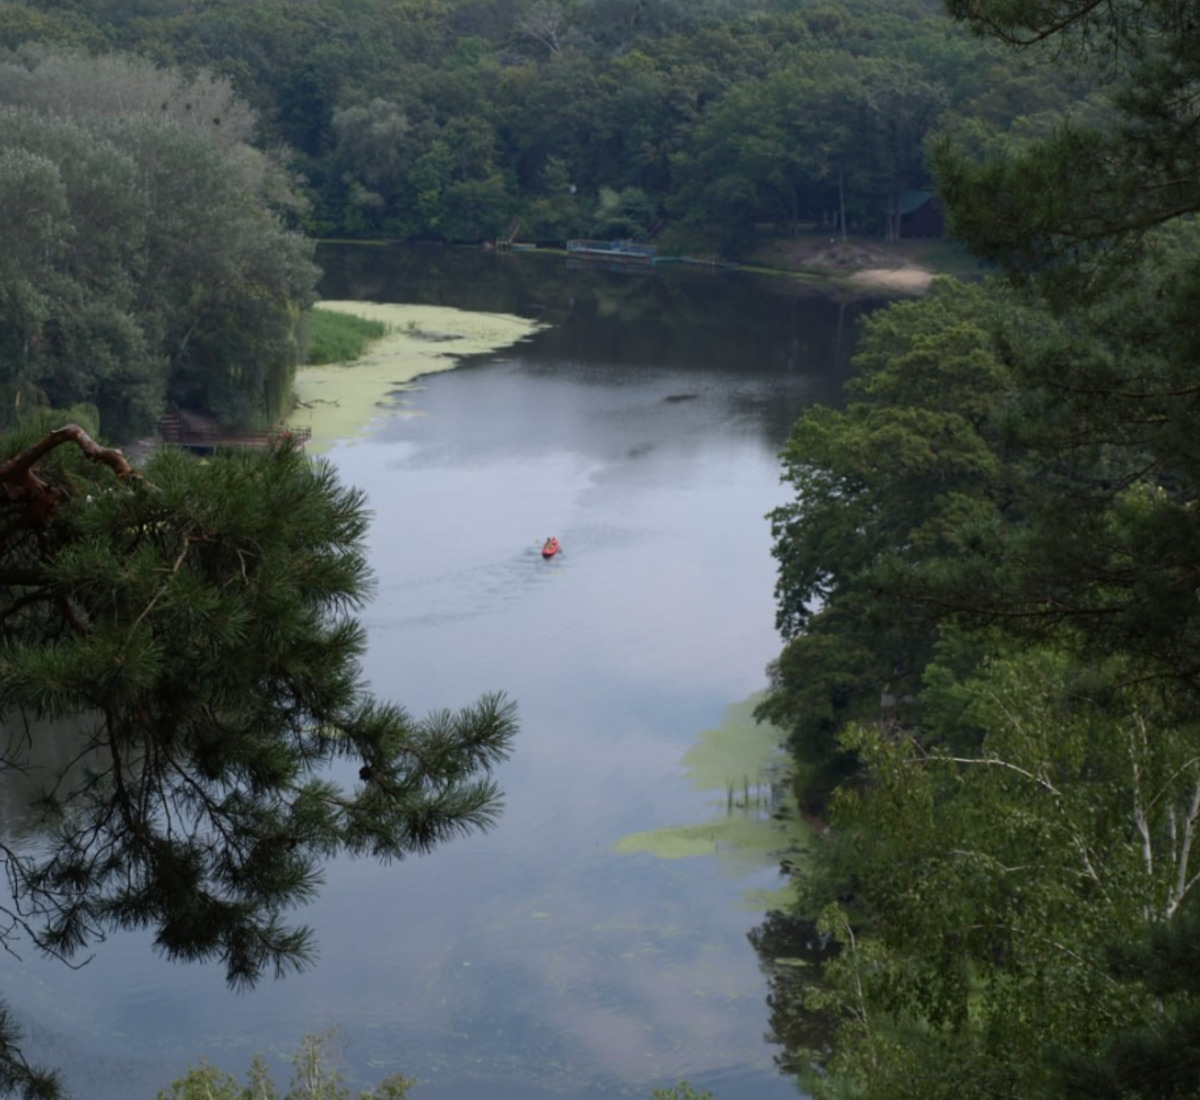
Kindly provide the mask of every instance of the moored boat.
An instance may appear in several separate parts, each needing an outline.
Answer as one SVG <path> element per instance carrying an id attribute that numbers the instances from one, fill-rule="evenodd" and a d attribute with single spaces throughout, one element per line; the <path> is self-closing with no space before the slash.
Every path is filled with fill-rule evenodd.
<path id="1" fill-rule="evenodd" d="M 658 256 L 658 250 L 656 246 L 638 243 L 631 240 L 618 240 L 604 241 L 579 239 L 567 241 L 567 258 L 653 264 Z"/>

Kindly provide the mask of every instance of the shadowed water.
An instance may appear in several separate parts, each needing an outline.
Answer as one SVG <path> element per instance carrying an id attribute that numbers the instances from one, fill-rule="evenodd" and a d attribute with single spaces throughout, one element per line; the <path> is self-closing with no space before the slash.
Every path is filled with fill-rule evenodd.
<path id="1" fill-rule="evenodd" d="M 559 258 L 327 249 L 326 297 L 425 302 L 535 317 L 550 326 L 519 346 L 427 379 L 404 397 L 404 415 L 382 408 L 365 439 L 329 452 L 343 479 L 364 489 L 375 515 L 368 541 L 378 589 L 363 617 L 371 639 L 364 670 L 374 689 L 418 712 L 467 704 L 483 691 L 502 689 L 518 701 L 522 726 L 513 759 L 499 771 L 507 806 L 498 828 L 397 867 L 342 860 L 329 867 L 321 899 L 303 915 L 316 929 L 321 958 L 309 972 L 240 996 L 226 992 L 218 970 L 166 965 L 136 936 L 115 936 L 81 972 L 31 959 L 7 962 L 6 990 L 29 1027 L 36 1053 L 65 1066 L 67 1083 L 88 1100 L 148 1098 L 201 1055 L 240 1074 L 255 1050 L 280 1059 L 305 1032 L 338 1024 L 347 1043 L 346 1072 L 363 1086 L 395 1069 L 418 1078 L 428 1100 L 648 1097 L 651 1087 L 685 1078 L 725 1100 L 775 1100 L 795 1092 L 773 1069 L 763 980 L 746 935 L 757 919 L 747 895 L 778 883 L 774 864 L 616 853 L 624 835 L 703 821 L 723 813 L 725 798 L 693 787 L 680 763 L 702 731 L 719 725 L 727 708 L 765 686 L 764 667 L 776 652 L 768 511 L 784 499 L 776 453 L 806 402 L 838 400 L 856 319 L 873 304 L 853 305 L 733 275 L 569 273 Z M 547 563 L 538 548 L 553 533 L 564 551 Z"/>

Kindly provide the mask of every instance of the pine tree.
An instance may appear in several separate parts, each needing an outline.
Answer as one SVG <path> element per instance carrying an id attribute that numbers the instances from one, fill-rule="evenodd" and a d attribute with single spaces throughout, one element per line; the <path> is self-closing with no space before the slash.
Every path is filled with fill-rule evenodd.
<path id="1" fill-rule="evenodd" d="M 39 950 L 69 960 L 109 928 L 150 928 L 156 948 L 172 960 L 219 960 L 234 987 L 301 968 L 312 954 L 309 931 L 287 919 L 287 910 L 314 897 L 320 864 L 342 852 L 393 861 L 490 824 L 499 808 L 499 791 L 488 773 L 507 755 L 515 726 L 514 708 L 502 695 L 488 695 L 458 713 L 440 712 L 419 720 L 366 691 L 358 669 L 365 634 L 352 615 L 371 592 L 361 541 L 369 518 L 362 494 L 339 484 L 333 470 L 287 443 L 268 452 L 223 452 L 204 464 L 181 452 L 159 451 L 139 470 L 73 423 L 50 431 L 36 424 L 2 439 L 0 472 L 0 716 L 6 736 L 0 776 L 22 795 L 23 823 L 40 838 L 34 845 L 6 836 L 0 851 L 12 892 L 8 940 L 24 933 Z M 0 1086 L 21 1087 L 27 1096 L 53 1096 L 53 1078 L 24 1064 L 8 1019 L 0 1019 Z M 72 746 L 66 764 L 36 776 L 27 767 L 51 727 Z"/>

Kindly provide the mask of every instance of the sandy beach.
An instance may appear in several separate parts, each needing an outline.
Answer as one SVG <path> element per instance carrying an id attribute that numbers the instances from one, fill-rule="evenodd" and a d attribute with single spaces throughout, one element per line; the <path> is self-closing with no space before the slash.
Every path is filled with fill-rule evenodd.
<path id="1" fill-rule="evenodd" d="M 934 277 L 933 273 L 922 268 L 912 266 L 899 268 L 876 268 L 860 270 L 847 277 L 850 282 L 899 292 L 918 295 L 927 290 Z"/>

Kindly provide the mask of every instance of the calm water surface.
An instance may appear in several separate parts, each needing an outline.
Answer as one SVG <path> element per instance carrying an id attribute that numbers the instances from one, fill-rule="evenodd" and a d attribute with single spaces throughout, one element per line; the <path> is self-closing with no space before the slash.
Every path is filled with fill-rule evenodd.
<path id="1" fill-rule="evenodd" d="M 720 724 L 726 708 L 765 686 L 764 667 L 776 651 L 767 511 L 784 499 L 776 453 L 805 403 L 838 400 L 856 319 L 877 302 L 849 306 L 796 288 L 726 274 L 570 272 L 561 258 L 327 249 L 326 296 L 424 302 L 536 316 L 550 326 L 526 343 L 433 377 L 383 407 L 367 438 L 331 451 L 343 479 L 365 489 L 375 516 L 369 540 L 379 591 L 364 616 L 371 640 L 365 671 L 375 690 L 419 713 L 468 703 L 485 690 L 502 689 L 518 701 L 522 727 L 513 758 L 499 773 L 507 804 L 498 828 L 400 866 L 344 861 L 329 867 L 321 899 L 304 914 L 317 931 L 321 958 L 309 972 L 240 996 L 225 991 L 219 970 L 173 966 L 152 957 L 141 937 L 115 936 L 81 972 L 31 960 L 7 962 L 7 986 L 41 1055 L 63 1066 L 76 1097 L 109 1100 L 149 1097 L 201 1055 L 240 1075 L 255 1050 L 280 1059 L 303 1033 L 337 1024 L 346 1042 L 346 1072 L 363 1086 L 396 1069 L 418 1078 L 427 1100 L 648 1097 L 651 1087 L 685 1078 L 725 1100 L 776 1100 L 796 1091 L 773 1071 L 763 980 L 746 934 L 757 920 L 746 891 L 778 883 L 773 864 L 733 872 L 721 859 L 616 855 L 612 846 L 627 833 L 706 820 L 724 811 L 724 794 L 694 790 L 679 761 L 701 732 Z M 565 552 L 548 564 L 537 551 L 547 534 L 560 536 Z"/>

